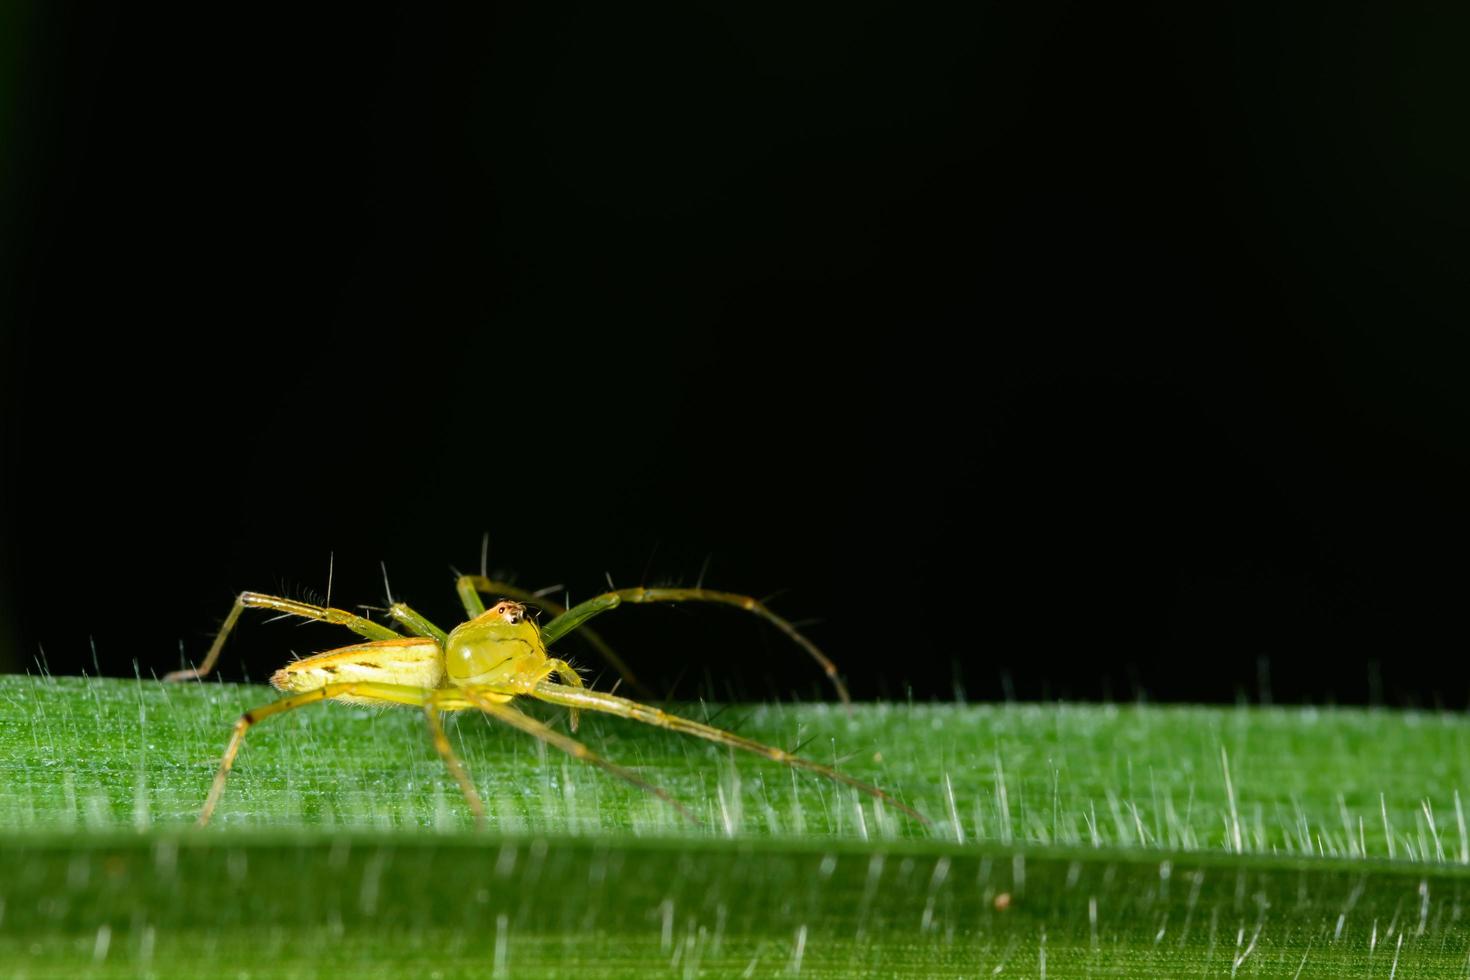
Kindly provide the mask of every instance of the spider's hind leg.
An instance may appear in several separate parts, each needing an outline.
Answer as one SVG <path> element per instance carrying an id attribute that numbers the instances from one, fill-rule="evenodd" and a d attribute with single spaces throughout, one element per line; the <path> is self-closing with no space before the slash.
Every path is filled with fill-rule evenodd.
<path id="1" fill-rule="evenodd" d="M 223 793 L 228 776 L 247 732 L 256 724 L 272 716 L 337 697 L 346 696 L 387 703 L 419 706 L 434 695 L 429 689 L 408 686 L 370 682 L 342 682 L 287 696 L 269 704 L 248 710 L 242 714 L 235 724 L 231 737 L 198 819 L 198 825 L 206 825 Z"/>
<path id="2" fill-rule="evenodd" d="M 229 634 L 246 608 L 272 609 L 286 615 L 342 625 L 371 640 L 400 639 L 400 634 L 385 626 L 344 610 L 311 604 L 295 600 L 246 591 L 240 594 L 216 636 L 207 654 L 199 666 L 170 672 L 163 677 L 165 683 L 204 678 L 213 670 Z"/>

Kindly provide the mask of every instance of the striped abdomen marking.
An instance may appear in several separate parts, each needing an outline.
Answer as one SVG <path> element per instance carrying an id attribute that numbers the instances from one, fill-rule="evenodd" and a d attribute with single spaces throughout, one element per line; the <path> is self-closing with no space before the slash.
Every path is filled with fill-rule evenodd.
<path id="1" fill-rule="evenodd" d="M 349 682 L 377 682 L 432 689 L 442 686 L 444 679 L 444 654 L 431 638 L 403 638 L 364 643 L 323 652 L 291 663 L 276 672 L 271 678 L 271 684 L 279 690 L 295 692 L 314 690 L 330 683 Z M 336 699 L 348 703 L 383 703 L 344 696 Z"/>

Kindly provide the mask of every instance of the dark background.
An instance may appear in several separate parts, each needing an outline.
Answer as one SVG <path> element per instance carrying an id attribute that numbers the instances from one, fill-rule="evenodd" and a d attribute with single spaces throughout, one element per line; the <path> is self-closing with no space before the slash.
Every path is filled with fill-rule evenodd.
<path id="1" fill-rule="evenodd" d="M 603 586 L 683 581 L 770 596 L 843 665 L 858 696 L 1467 703 L 1468 517 L 1466 26 L 1408 9 L 1180 11 L 1178 4 L 956 4 L 542 5 L 460 14 L 13 6 L 5 16 L 4 142 L 3 525 L 0 652 L 12 667 L 146 675 L 200 656 L 238 589 L 320 595 L 335 553 L 334 602 L 382 604 L 381 560 L 397 593 L 443 621 L 455 616 L 448 566 L 475 569 L 481 532 L 491 532 L 491 566 L 585 599 Z M 730 611 L 688 608 L 618 612 L 605 633 L 665 691 L 829 697 L 815 668 L 776 634 Z M 224 676 L 260 678 L 288 655 L 348 641 L 350 634 L 252 618 L 226 653 Z"/>

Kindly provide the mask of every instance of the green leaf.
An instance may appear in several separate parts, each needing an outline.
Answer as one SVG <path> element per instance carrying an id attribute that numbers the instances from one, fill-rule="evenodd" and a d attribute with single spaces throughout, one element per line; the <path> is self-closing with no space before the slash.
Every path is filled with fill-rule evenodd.
<path id="1" fill-rule="evenodd" d="M 1470 959 L 1470 844 L 1461 800 L 1470 770 L 1470 724 L 1455 714 L 1349 710 L 1045 705 L 879 705 L 683 706 L 683 712 L 830 763 L 889 790 L 935 819 L 929 828 L 823 779 L 666 732 L 613 719 L 585 718 L 580 739 L 667 788 L 702 816 L 695 827 L 654 798 L 475 715 L 456 716 L 449 729 L 493 814 L 491 829 L 477 833 L 416 712 L 323 705 L 275 717 L 251 732 L 212 827 L 192 828 L 234 717 L 273 696 L 257 687 L 0 676 L 0 967 L 19 975 L 484 976 L 969 975 L 1074 976 L 1462 976 Z"/>

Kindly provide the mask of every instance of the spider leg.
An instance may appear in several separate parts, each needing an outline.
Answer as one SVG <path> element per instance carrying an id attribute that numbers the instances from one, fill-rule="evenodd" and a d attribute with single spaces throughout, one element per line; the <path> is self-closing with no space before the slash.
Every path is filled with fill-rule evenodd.
<path id="1" fill-rule="evenodd" d="M 567 609 L 554 601 L 507 583 L 493 580 L 481 575 L 460 575 L 456 583 L 456 590 L 468 615 L 473 618 L 483 614 L 486 610 L 480 598 L 481 593 L 500 596 L 536 606 L 556 617 L 565 616 Z M 582 637 L 622 679 L 641 696 L 651 698 L 656 696 L 634 674 L 623 659 L 596 633 L 590 630 L 582 630 Z"/>
<path id="2" fill-rule="evenodd" d="M 245 608 L 259 608 L 275 610 L 283 614 L 342 625 L 371 640 L 399 639 L 401 635 L 389 628 L 344 610 L 310 604 L 294 600 L 251 592 L 243 592 L 239 596 L 220 629 L 203 662 L 197 667 L 170 672 L 162 678 L 166 683 L 203 678 L 213 670 L 227 638 Z"/>
<path id="3" fill-rule="evenodd" d="M 424 702 L 424 708 L 436 750 L 457 781 L 475 818 L 477 829 L 484 829 L 485 815 L 483 802 L 462 763 L 454 752 L 445 732 L 440 717 L 446 701 L 459 701 L 455 709 L 468 707 L 461 698 L 454 697 L 458 692 L 446 690 L 436 692 Z"/>
<path id="4" fill-rule="evenodd" d="M 272 716 L 344 695 L 418 707 L 434 696 L 433 692 L 424 688 L 372 682 L 344 682 L 330 684 L 308 691 L 288 696 L 266 705 L 247 710 L 237 721 L 198 820 L 200 826 L 206 825 L 223 793 L 228 775 L 246 734 L 253 725 Z"/>
<path id="5" fill-rule="evenodd" d="M 755 598 L 739 594 L 696 588 L 638 588 L 612 591 L 585 601 L 558 615 L 542 629 L 542 636 L 548 644 L 580 627 L 589 619 L 626 603 L 636 604 L 662 602 L 704 602 L 740 608 L 760 617 L 773 625 L 808 653 L 826 673 L 844 704 L 851 704 L 851 699 L 834 662 L 787 620 L 776 614 Z"/>
<path id="6" fill-rule="evenodd" d="M 578 689 L 583 689 L 584 685 L 579 673 L 565 661 L 554 659 L 550 659 L 548 664 L 565 685 Z M 572 732 L 576 732 L 579 724 L 579 711 L 573 707 L 569 712 L 569 724 Z"/>
<path id="7" fill-rule="evenodd" d="M 388 609 L 388 614 L 408 632 L 417 636 L 435 639 L 441 647 L 446 643 L 448 633 L 403 602 L 393 602 Z"/>
<path id="8" fill-rule="evenodd" d="M 759 755 L 770 760 L 817 773 L 829 779 L 851 786 L 900 810 L 927 826 L 931 821 L 919 812 L 897 800 L 884 791 L 829 767 L 730 732 L 667 713 L 647 705 L 614 695 L 574 688 L 542 681 L 530 693 L 534 698 L 572 708 L 578 708 L 610 714 L 705 739 L 712 742 Z"/>
<path id="9" fill-rule="evenodd" d="M 582 743 L 556 731 L 505 703 L 494 699 L 505 695 L 490 690 L 465 687 L 451 692 L 451 696 L 460 696 L 491 717 L 538 739 L 581 761 L 587 762 L 655 796 L 673 806 L 680 814 L 693 823 L 699 824 L 698 818 L 663 789 L 643 779 L 632 771 L 602 758 Z"/>

